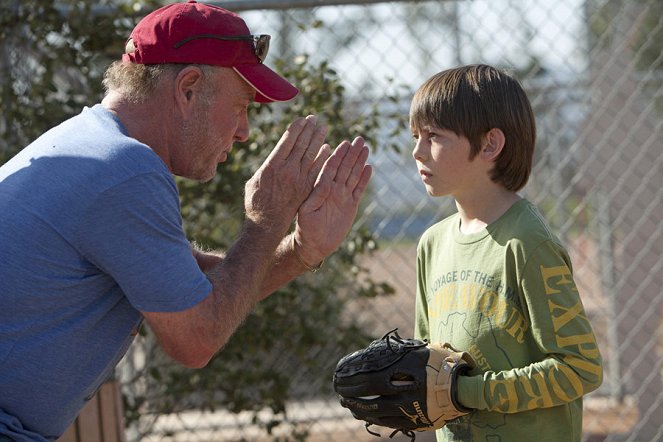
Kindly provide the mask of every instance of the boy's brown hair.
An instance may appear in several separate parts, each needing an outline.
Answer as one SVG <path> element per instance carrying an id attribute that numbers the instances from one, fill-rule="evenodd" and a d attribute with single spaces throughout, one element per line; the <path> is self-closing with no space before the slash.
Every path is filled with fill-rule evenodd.
<path id="1" fill-rule="evenodd" d="M 440 72 L 427 80 L 416 92 L 412 101 L 410 112 L 410 125 L 414 133 L 427 126 L 450 130 L 461 136 L 465 136 L 470 142 L 470 160 L 480 152 L 482 139 L 490 129 L 497 128 L 505 134 L 505 145 L 497 159 L 490 175 L 492 180 L 515 192 L 524 187 L 530 175 L 536 138 L 535 118 L 528 98 L 519 82 L 504 71 L 485 65 L 468 65 Z"/>

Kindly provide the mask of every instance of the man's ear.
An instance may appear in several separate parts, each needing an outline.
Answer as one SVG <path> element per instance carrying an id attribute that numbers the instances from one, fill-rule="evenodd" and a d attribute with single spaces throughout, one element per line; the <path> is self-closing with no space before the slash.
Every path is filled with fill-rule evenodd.
<path id="1" fill-rule="evenodd" d="M 480 154 L 481 158 L 487 161 L 495 161 L 501 152 L 505 144 L 505 136 L 501 129 L 497 128 L 492 128 L 484 135 L 482 142 L 482 148 Z"/>
<path id="2" fill-rule="evenodd" d="M 175 101 L 180 111 L 185 115 L 189 113 L 193 107 L 192 106 L 199 97 L 203 84 L 204 76 L 200 68 L 195 66 L 187 66 L 180 71 L 175 78 L 174 87 Z"/>

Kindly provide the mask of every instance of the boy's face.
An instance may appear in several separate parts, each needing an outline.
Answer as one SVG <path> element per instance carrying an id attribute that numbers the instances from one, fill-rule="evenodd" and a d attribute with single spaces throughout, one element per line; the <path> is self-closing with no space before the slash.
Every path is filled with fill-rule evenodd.
<path id="1" fill-rule="evenodd" d="M 478 186 L 487 176 L 486 171 L 481 168 L 480 161 L 470 160 L 470 143 L 466 137 L 458 135 L 452 131 L 429 126 L 425 126 L 413 134 L 416 142 L 412 155 L 416 162 L 419 173 L 429 195 L 434 196 L 441 196 L 452 195 L 457 199 Z"/>

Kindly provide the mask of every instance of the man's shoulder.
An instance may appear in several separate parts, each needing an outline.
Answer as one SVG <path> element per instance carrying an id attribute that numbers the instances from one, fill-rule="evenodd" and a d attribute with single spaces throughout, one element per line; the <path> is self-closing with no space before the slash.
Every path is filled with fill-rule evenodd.
<path id="1" fill-rule="evenodd" d="M 150 183 L 156 181 L 160 190 L 171 199 L 177 192 L 174 180 L 165 164 L 149 147 L 126 135 L 118 121 L 107 111 L 99 106 L 83 109 L 80 114 L 65 121 L 40 137 L 0 168 L 0 208 L 11 206 L 14 211 L 22 210 L 32 218 L 74 223 L 100 195 L 125 183 L 138 182 L 139 177 L 152 177 Z"/>
<path id="2" fill-rule="evenodd" d="M 90 108 L 85 108 L 82 112 L 49 131 L 25 149 L 32 162 L 48 164 L 50 175 L 56 178 L 61 173 L 63 180 L 83 180 L 91 187 L 113 185 L 114 181 L 121 182 L 134 176 L 146 173 L 155 173 L 170 175 L 167 167 L 159 157 L 150 147 L 127 135 L 122 123 L 110 112 L 100 105 L 96 105 Z"/>
<path id="3" fill-rule="evenodd" d="M 133 168 L 155 168 L 167 171 L 165 165 L 154 151 L 145 144 L 128 135 L 123 125 L 117 117 L 101 105 L 96 105 L 92 107 L 84 109 L 79 115 L 63 123 L 56 148 L 61 149 L 63 153 L 69 153 L 76 157 L 92 159 L 111 164 L 114 171 L 116 166 L 121 165 L 125 163 Z"/>

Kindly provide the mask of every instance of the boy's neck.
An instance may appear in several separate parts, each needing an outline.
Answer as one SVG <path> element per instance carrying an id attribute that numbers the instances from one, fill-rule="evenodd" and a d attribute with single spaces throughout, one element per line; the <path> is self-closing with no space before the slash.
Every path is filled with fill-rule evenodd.
<path id="1" fill-rule="evenodd" d="M 461 219 L 460 228 L 461 233 L 466 234 L 470 234 L 479 232 L 498 219 L 516 202 L 521 199 L 516 193 L 506 189 L 501 186 L 490 186 L 481 192 L 474 195 L 467 195 L 461 198 L 456 198 L 455 201 Z"/>

